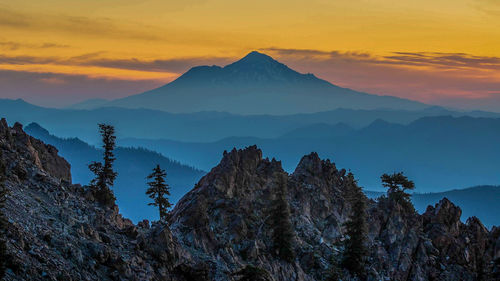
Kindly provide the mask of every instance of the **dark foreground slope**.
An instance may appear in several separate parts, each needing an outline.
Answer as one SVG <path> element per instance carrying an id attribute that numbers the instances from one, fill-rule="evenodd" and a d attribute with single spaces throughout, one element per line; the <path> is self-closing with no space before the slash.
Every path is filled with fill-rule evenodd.
<path id="1" fill-rule="evenodd" d="M 169 216 L 170 227 L 162 224 L 133 224 L 119 215 L 117 207 L 107 208 L 97 205 L 87 187 L 70 184 L 70 168 L 66 161 L 58 156 L 56 149 L 26 135 L 18 124 L 10 129 L 3 120 L 0 124 L 0 143 L 2 163 L 6 164 L 6 185 L 10 192 L 4 212 L 8 219 L 8 269 L 6 280 L 272 280 L 324 280 L 331 266 L 331 261 L 337 253 L 336 243 L 344 238 L 344 223 L 351 207 L 346 198 L 346 181 L 345 170 L 338 170 L 332 162 L 322 160 L 314 153 L 304 157 L 292 175 L 285 174 L 279 161 L 263 159 L 261 151 L 255 147 L 225 153 L 221 162 L 196 185 L 194 189 L 181 199 Z M 385 200 L 378 202 L 368 201 L 369 229 L 369 253 L 367 269 L 370 280 L 475 280 L 480 275 L 487 279 L 493 280 L 500 256 L 500 229 L 494 228 L 490 232 L 474 217 L 464 224 L 459 221 L 461 210 L 444 198 L 434 207 L 430 207 L 422 216 L 406 211 L 396 204 Z M 275 257 L 270 238 L 273 228 L 268 219 L 278 189 L 277 179 L 282 176 L 288 176 L 288 192 L 285 199 L 290 207 L 296 257 L 290 264 Z M 246 275 L 235 274 L 245 268 Z"/>
<path id="2" fill-rule="evenodd" d="M 1 161 L 5 166 L 5 185 L 9 191 L 4 212 L 8 220 L 7 233 L 7 273 L 4 280 L 193 280 L 181 276 L 191 268 L 186 264 L 177 269 L 179 255 L 185 256 L 183 250 L 179 248 L 168 230 L 158 225 L 150 229 L 148 224 L 138 227 L 120 215 L 117 207 L 107 208 L 97 205 L 87 187 L 71 184 L 70 165 L 62 158 L 57 155 L 57 149 L 26 135 L 19 124 L 10 129 L 7 124 L 3 118 L 0 124 L 0 141 Z"/>

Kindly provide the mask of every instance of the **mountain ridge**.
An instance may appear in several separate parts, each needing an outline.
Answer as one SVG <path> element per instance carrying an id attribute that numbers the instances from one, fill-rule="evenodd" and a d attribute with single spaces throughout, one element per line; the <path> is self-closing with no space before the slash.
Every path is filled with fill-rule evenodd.
<path id="1" fill-rule="evenodd" d="M 496 202 L 496 198 L 500 198 L 500 186 L 485 185 L 487 186 L 476 186 L 460 189 L 454 189 L 446 191 L 424 193 L 414 192 L 411 196 L 412 202 L 419 213 L 424 213 L 429 205 L 433 205 L 437 203 L 443 198 L 447 198 L 462 209 L 461 221 L 465 222 L 472 217 L 476 217 L 480 219 L 484 225 L 490 228 L 496 225 L 500 225 L 500 220 L 496 214 L 500 213 L 500 206 Z M 383 192 L 378 192 L 365 190 L 365 194 L 370 198 L 375 199 L 386 194 Z"/>
<path id="2" fill-rule="evenodd" d="M 104 105 L 132 108 L 143 108 L 158 109 L 178 113 L 182 113 L 214 110 L 247 115 L 256 114 L 267 114 L 282 115 L 298 113 L 311 113 L 345 107 L 349 108 L 370 109 L 384 108 L 419 109 L 427 108 L 429 105 L 396 97 L 368 94 L 337 86 L 311 74 L 302 74 L 279 62 L 267 55 L 254 51 L 241 59 L 224 67 L 216 66 L 201 66 L 192 68 L 173 81 L 161 87 L 142 93 L 111 101 Z"/>
<path id="3" fill-rule="evenodd" d="M 266 156 L 281 159 L 285 170 L 291 172 L 303 154 L 315 151 L 324 157 L 335 159 L 341 165 L 352 169 L 357 176 L 361 185 L 373 190 L 380 188 L 380 174 L 403 171 L 417 183 L 417 191 L 426 192 L 448 190 L 454 188 L 463 188 L 484 184 L 497 184 L 500 180 L 499 174 L 494 168 L 500 165 L 500 149 L 495 144 L 500 142 L 500 118 L 488 118 L 437 116 L 417 120 L 404 125 L 383 121 L 376 121 L 364 128 L 343 132 L 337 129 L 335 125 L 322 125 L 319 131 L 309 125 L 299 128 L 299 132 L 310 134 L 291 138 L 287 134 L 295 129 L 275 138 L 231 137 L 212 142 L 186 142 L 163 139 L 120 139 L 124 145 L 146 147 L 205 170 L 217 163 L 221 151 L 256 144 L 265 151 Z"/>
<path id="4" fill-rule="evenodd" d="M 169 214 L 167 223 L 145 221 L 135 224 L 121 215 L 117 206 L 99 205 L 89 187 L 71 183 L 68 163 L 56 153 L 55 148 L 27 135 L 18 124 L 10 128 L 3 119 L 0 123 L 0 162 L 5 165 L 4 183 L 9 191 L 4 211 L 6 218 L 7 280 L 117 280 L 226 281 L 239 280 L 286 281 L 319 281 L 330 275 L 338 266 L 334 261 L 343 250 L 340 243 L 347 238 L 345 223 L 354 206 L 349 198 L 351 186 L 344 169 L 339 169 L 329 160 L 320 159 L 316 152 L 303 156 L 292 175 L 284 172 L 279 161 L 262 158 L 262 151 L 255 146 L 224 152 L 221 161 L 184 196 Z M 366 239 L 368 263 L 364 266 L 368 280 L 456 280 L 473 281 L 481 277 L 487 280 L 493 280 L 498 277 L 500 237 L 500 228 L 494 226 L 490 231 L 476 218 L 468 219 L 465 224 L 460 221 L 461 209 L 445 198 L 419 215 L 389 199 L 369 200 L 363 197 L 369 222 Z M 272 235 L 278 228 L 268 222 L 280 186 L 278 179 L 286 177 L 287 191 L 283 201 L 290 209 L 289 220 L 294 242 L 291 246 L 295 256 L 289 262 L 276 255 Z M 360 280 L 339 265 L 338 269 L 346 281 Z M 36 161 L 44 154 L 46 162 Z"/>
<path id="5" fill-rule="evenodd" d="M 358 129 L 368 125 L 378 118 L 395 123 L 407 124 L 419 118 L 426 116 L 446 115 L 461 116 L 466 115 L 484 117 L 499 118 L 500 114 L 485 112 L 457 112 L 435 108 L 431 111 L 387 110 L 365 110 L 339 109 L 316 113 L 298 114 L 282 116 L 268 115 L 239 115 L 223 112 L 171 113 L 159 110 L 143 109 L 131 109 L 115 107 L 106 107 L 95 109 L 80 110 L 47 108 L 36 106 L 21 100 L 14 100 L 0 99 L 0 112 L 11 122 L 19 122 L 23 124 L 34 122 L 38 123 L 54 134 L 63 137 L 77 137 L 93 145 L 100 141 L 95 129 L 96 124 L 104 122 L 115 125 L 118 130 L 118 138 L 128 138 L 139 137 L 153 139 L 171 139 L 179 141 L 191 141 L 212 142 L 228 137 L 252 136 L 262 138 L 274 138 L 301 127 L 316 123 L 325 123 L 332 124 L 343 122 L 354 128 Z M 144 124 L 148 124 L 149 130 L 144 128 Z"/>

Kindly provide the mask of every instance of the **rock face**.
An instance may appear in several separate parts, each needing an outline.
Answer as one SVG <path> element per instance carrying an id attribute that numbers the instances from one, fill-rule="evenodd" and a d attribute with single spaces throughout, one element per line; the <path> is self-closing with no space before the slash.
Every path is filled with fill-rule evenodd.
<path id="1" fill-rule="evenodd" d="M 7 230 L 8 270 L 4 280 L 193 280 L 188 277 L 197 270 L 192 268 L 188 253 L 180 248 L 166 225 L 155 224 L 151 227 L 145 221 L 139 226 L 134 225 L 130 220 L 122 218 L 117 207 L 105 208 L 94 202 L 86 187 L 71 184 L 70 166 L 65 160 L 58 156 L 55 148 L 25 134 L 18 123 L 10 129 L 3 119 L 0 123 L 0 149 L 1 163 L 5 165 L 5 185 L 9 191 L 4 212 L 9 221 Z"/>
<path id="2" fill-rule="evenodd" d="M 8 127 L 6 120 L 2 118 L 0 121 L 0 140 L 3 147 L 8 150 L 17 152 L 12 159 L 10 158 L 3 160 L 9 163 L 10 168 L 15 167 L 20 174 L 21 175 L 27 173 L 25 164 L 29 165 L 33 164 L 40 170 L 62 181 L 71 182 L 70 164 L 65 160 L 57 155 L 58 151 L 55 147 L 45 144 L 39 140 L 27 135 L 23 130 L 21 124 L 17 123 L 11 128 Z"/>
<path id="3" fill-rule="evenodd" d="M 262 152 L 255 146 L 224 153 L 221 162 L 202 178 L 194 188 L 181 199 L 169 215 L 168 224 L 144 221 L 136 225 L 120 216 L 117 208 L 104 208 L 92 200 L 87 187 L 71 184 L 68 163 L 56 155 L 58 151 L 24 134 L 20 125 L 9 128 L 3 120 L 0 126 L 0 138 L 3 163 L 8 163 L 6 184 L 10 191 L 5 212 L 9 220 L 7 243 L 10 256 L 6 280 L 183 280 L 325 280 L 332 268 L 332 263 L 339 250 L 339 243 L 345 239 L 344 225 L 351 209 L 347 194 L 346 171 L 312 153 L 303 157 L 293 174 L 289 175 L 283 170 L 279 161 L 262 158 Z M 387 199 L 382 198 L 376 201 L 367 200 L 369 225 L 367 266 L 368 280 L 494 280 L 498 278 L 500 251 L 500 228 L 486 229 L 477 218 L 470 218 L 465 225 L 460 220 L 461 210 L 445 198 L 420 216 Z M 285 197 L 290 209 L 290 219 L 294 234 L 293 246 L 297 257 L 290 263 L 279 259 L 274 251 L 272 237 L 273 232 L 272 211 L 279 193 L 279 182 L 282 177 L 288 178 Z M 343 280 L 357 280 L 348 276 Z"/>
<path id="4" fill-rule="evenodd" d="M 346 171 L 337 169 L 333 163 L 320 159 L 316 153 L 304 156 L 301 160 L 293 174 L 289 175 L 287 198 L 290 206 L 292 222 L 295 232 L 295 251 L 297 255 L 295 262 L 291 264 L 278 260 L 273 253 L 271 240 L 272 228 L 267 222 L 277 190 L 278 177 L 284 173 L 279 161 L 263 159 L 261 151 L 254 146 L 243 150 L 234 150 L 225 154 L 220 164 L 201 180 L 199 184 L 180 201 L 172 212 L 170 222 L 172 231 L 182 245 L 192 253 L 203 253 L 203 259 L 211 265 L 211 271 L 206 274 L 213 280 L 230 280 L 233 273 L 250 264 L 265 270 L 276 280 L 323 280 L 330 268 L 337 244 L 344 239 L 343 227 L 351 208 L 347 200 Z M 369 202 L 368 214 L 370 255 L 367 268 L 369 280 L 464 280 L 493 279 L 494 270 L 498 270 L 498 248 L 499 230 L 495 227 L 490 233 L 477 218 L 470 218 L 465 226 L 460 220 L 461 210 L 445 198 L 434 207 L 430 206 L 425 214 L 419 215 L 386 199 Z"/>

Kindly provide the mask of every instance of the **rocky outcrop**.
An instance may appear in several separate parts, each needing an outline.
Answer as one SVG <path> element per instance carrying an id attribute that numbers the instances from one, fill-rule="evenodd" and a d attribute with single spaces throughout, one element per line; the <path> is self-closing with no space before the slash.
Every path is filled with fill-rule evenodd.
<path id="1" fill-rule="evenodd" d="M 8 248 L 10 257 L 7 280 L 147 280 L 324 280 L 328 277 L 345 235 L 344 225 L 351 210 L 346 172 L 328 160 L 323 160 L 315 153 L 304 156 L 293 173 L 289 175 L 283 170 L 279 161 L 263 158 L 261 150 L 254 146 L 224 153 L 221 162 L 202 178 L 196 186 L 181 199 L 169 214 L 168 224 L 143 221 L 136 225 L 120 216 L 117 207 L 109 208 L 101 206 L 89 196 L 88 188 L 70 183 L 69 165 L 57 155 L 56 150 L 24 134 L 20 125 L 9 128 L 4 121 L 0 126 L 0 136 L 3 163 L 8 163 L 6 184 L 10 191 L 5 212 L 9 220 Z M 420 215 L 385 198 L 375 201 L 366 199 L 369 224 L 368 239 L 369 252 L 366 269 L 368 280 L 495 280 L 498 276 L 500 252 L 500 229 L 495 227 L 489 232 L 477 218 L 470 218 L 465 224 L 460 221 L 461 210 L 446 198 Z M 287 178 L 285 200 L 289 206 L 295 256 L 293 263 L 279 259 L 273 247 L 273 227 L 272 212 L 281 190 L 279 184 L 283 177 Z M 357 280 L 346 275 L 345 280 Z"/>
<path id="2" fill-rule="evenodd" d="M 9 257 L 7 263 L 8 270 L 5 280 L 194 280 L 189 278 L 197 269 L 193 258 L 179 245 L 167 226 L 163 224 L 154 224 L 150 227 L 148 222 L 143 222 L 139 227 L 121 216 L 116 206 L 110 208 L 101 206 L 92 199 L 87 187 L 72 184 L 68 163 L 57 155 L 56 149 L 26 135 L 19 124 L 10 129 L 4 119 L 0 123 L 0 147 L 1 163 L 5 165 L 5 185 L 9 191 L 4 212 L 9 221 L 6 240 Z"/>
<path id="3" fill-rule="evenodd" d="M 241 150 L 235 150 L 224 154 L 221 163 L 202 179 L 198 185 L 180 201 L 172 212 L 170 221 L 174 235 L 180 238 L 179 242 L 192 253 L 204 253 L 207 262 L 214 261 L 210 278 L 218 280 L 231 280 L 231 274 L 250 266 L 255 266 L 271 274 L 275 280 L 323 280 L 332 266 L 331 262 L 339 242 L 344 239 L 344 225 L 351 207 L 347 199 L 346 171 L 337 169 L 329 160 L 321 160 L 316 153 L 304 156 L 301 160 L 293 174 L 289 175 L 287 199 L 290 205 L 292 222 L 294 227 L 296 260 L 291 264 L 280 261 L 273 253 L 270 240 L 272 229 L 267 222 L 272 203 L 277 193 L 278 176 L 285 174 L 279 161 L 262 158 L 262 152 L 254 146 Z M 434 207 L 430 206 L 426 214 L 420 215 L 382 197 L 378 202 L 368 201 L 370 255 L 367 268 L 369 280 L 472 280 L 492 278 L 498 235 L 497 231 L 489 232 L 476 218 L 472 218 L 464 225 L 460 220 L 461 210 L 445 198 Z"/>
<path id="4" fill-rule="evenodd" d="M 4 162 L 8 162 L 10 166 L 17 166 L 18 171 L 22 176 L 26 171 L 25 164 L 33 164 L 40 170 L 60 180 L 71 183 L 71 176 L 70 165 L 68 162 L 58 155 L 58 150 L 53 146 L 45 144 L 39 140 L 32 137 L 24 132 L 20 123 L 15 123 L 13 127 L 9 128 L 5 119 L 3 117 L 0 121 L 0 145 L 6 150 L 15 152 L 17 153 L 11 153 L 12 158 L 4 159 Z"/>
<path id="5" fill-rule="evenodd" d="M 221 280 L 231 280 L 232 274 L 249 266 L 255 266 L 269 273 L 276 280 L 323 280 L 332 265 L 333 254 L 338 250 L 336 245 L 344 239 L 344 225 L 351 207 L 346 197 L 346 171 L 337 169 L 329 160 L 321 160 L 316 153 L 304 156 L 301 160 L 293 174 L 289 175 L 287 199 L 290 205 L 292 222 L 294 227 L 296 259 L 291 265 L 276 258 L 271 247 L 272 228 L 268 223 L 269 213 L 276 195 L 278 178 L 285 173 L 277 160 L 263 159 L 261 150 L 253 146 L 245 149 L 225 152 L 221 163 L 202 179 L 199 184 L 180 201 L 172 212 L 170 221 L 174 235 L 179 237 L 179 242 L 193 254 L 202 252 L 207 262 L 213 262 L 210 279 Z M 445 198 L 421 216 L 384 198 L 377 201 L 369 201 L 369 235 L 370 255 L 367 269 L 370 280 L 472 280 L 492 278 L 498 234 L 490 233 L 476 218 L 472 218 L 464 225 L 460 220 L 461 210 Z"/>

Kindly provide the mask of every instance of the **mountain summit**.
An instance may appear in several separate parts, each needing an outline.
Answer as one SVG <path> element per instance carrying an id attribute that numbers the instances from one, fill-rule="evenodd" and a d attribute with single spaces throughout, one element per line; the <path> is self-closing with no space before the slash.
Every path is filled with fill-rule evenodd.
<path id="1" fill-rule="evenodd" d="M 236 79 L 249 78 L 248 81 L 259 82 L 294 82 L 304 80 L 314 80 L 318 83 L 324 82 L 310 74 L 308 75 L 301 74 L 291 69 L 287 66 L 275 60 L 271 57 L 262 53 L 255 51 L 253 51 L 238 61 L 224 67 L 225 71 Z"/>
<path id="2" fill-rule="evenodd" d="M 271 57 L 265 54 L 253 51 L 241 59 L 224 67 L 214 66 L 200 66 L 192 68 L 170 84 L 176 85 L 185 83 L 190 85 L 194 82 L 210 82 L 212 86 L 233 84 L 236 87 L 243 85 L 250 87 L 258 85 L 261 86 L 266 85 L 284 86 L 288 84 L 305 83 L 327 86 L 329 83 L 323 80 L 317 78 L 311 74 L 302 74 L 289 68 L 284 64 L 277 61 Z"/>
<path id="3" fill-rule="evenodd" d="M 144 93 L 112 101 L 103 105 L 133 108 L 145 108 L 162 110 L 177 113 L 187 113 L 203 111 L 219 111 L 240 114 L 270 114 L 277 115 L 318 112 L 342 108 L 365 109 L 387 108 L 410 109 L 421 109 L 428 106 L 417 102 L 393 97 L 372 95 L 336 86 L 311 74 L 303 74 L 294 70 L 265 54 L 253 51 L 237 61 L 224 67 L 216 66 L 198 66 L 192 68 L 177 79 L 163 86 Z"/>

